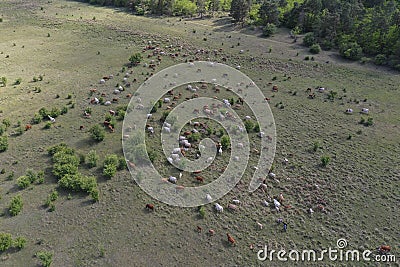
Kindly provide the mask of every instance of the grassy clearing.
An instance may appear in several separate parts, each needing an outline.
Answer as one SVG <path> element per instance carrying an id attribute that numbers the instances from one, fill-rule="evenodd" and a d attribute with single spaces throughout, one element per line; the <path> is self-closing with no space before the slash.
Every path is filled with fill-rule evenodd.
<path id="1" fill-rule="evenodd" d="M 249 249 L 250 244 L 290 249 L 308 249 L 334 246 L 338 238 L 346 238 L 352 248 L 374 249 L 381 244 L 391 245 L 396 255 L 398 213 L 396 207 L 399 200 L 398 128 L 399 122 L 399 75 L 383 70 L 337 60 L 330 51 L 314 55 L 315 61 L 303 61 L 308 49 L 292 43 L 286 31 L 282 30 L 270 39 L 259 39 L 256 33 L 228 32 L 215 21 L 195 21 L 134 17 L 115 9 L 89 6 L 71 1 L 27 1 L 9 0 L 0 2 L 3 32 L 0 41 L 0 76 L 7 76 L 7 87 L 0 87 L 0 120 L 9 119 L 11 123 L 6 132 L 9 144 L 7 151 L 0 153 L 0 169 L 6 169 L 0 176 L 0 203 L 2 231 L 27 238 L 25 249 L 0 254 L 6 266 L 33 265 L 36 260 L 31 257 L 40 251 L 51 251 L 54 266 L 126 266 L 133 263 L 138 266 L 175 261 L 177 265 L 258 265 L 255 252 Z M 262 206 L 261 200 L 268 198 L 260 190 L 250 195 L 246 190 L 250 174 L 219 203 L 225 206 L 234 198 L 239 198 L 243 204 L 236 213 L 215 214 L 211 205 L 205 205 L 205 219 L 199 219 L 197 209 L 180 209 L 155 202 L 157 212 L 149 213 L 144 210 L 144 204 L 154 201 L 137 187 L 127 171 L 120 171 L 110 180 L 102 175 L 103 160 L 110 154 L 121 155 L 121 123 L 117 121 L 114 134 L 107 131 L 103 142 L 93 142 L 88 129 L 97 124 L 101 126 L 110 107 L 89 105 L 90 99 L 104 92 L 111 101 L 116 83 L 121 83 L 129 56 L 142 50 L 149 40 L 160 40 L 162 45 L 181 45 L 190 50 L 223 48 L 223 53 L 208 56 L 220 62 L 224 56 L 230 66 L 241 65 L 241 70 L 254 80 L 268 98 L 276 121 L 278 138 L 275 171 L 279 183 L 273 181 L 269 184 L 268 195 L 275 196 L 282 192 L 291 208 L 280 215 Z M 94 204 L 86 193 L 71 193 L 60 189 L 54 213 L 42 205 L 57 186 L 51 171 L 52 162 L 45 149 L 63 141 L 83 155 L 94 149 L 99 157 L 96 168 L 78 167 L 84 175 L 97 177 L 101 200 Z M 59 109 L 68 106 L 68 113 L 59 116 L 49 129 L 44 129 L 47 119 L 24 132 L 25 127 L 42 107 Z M 153 71 L 141 65 L 133 69 L 137 82 L 120 95 L 118 104 L 112 104 L 111 109 L 129 102 L 125 95 L 132 92 Z M 17 187 L 17 178 L 24 175 L 28 168 L 45 173 L 44 183 L 31 185 L 22 191 Z M 12 217 L 6 213 L 10 202 L 15 195 L 21 195 L 24 203 L 21 213 Z M 359 124 L 361 107 L 368 107 L 375 124 L 368 127 Z M 325 93 L 316 92 L 316 99 L 308 99 L 307 87 L 325 86 Z M 164 57 L 158 70 L 185 60 L 180 57 L 174 60 Z M 328 213 L 315 212 L 311 217 L 306 210 L 319 204 L 324 205 Z M 289 232 L 283 233 L 276 221 L 280 216 L 289 223 Z M 230 232 L 237 240 L 237 247 L 228 247 L 225 232 Z M 212 237 L 197 233 L 197 224 L 205 230 L 212 228 L 217 234 Z M 320 166 L 321 157 L 327 155 L 331 160 L 325 168 Z M 99 85 L 101 77 L 112 74 L 115 78 Z M 88 106 L 93 110 L 90 118 L 83 118 L 83 112 Z M 333 102 L 327 98 L 330 91 L 338 92 Z M 354 108 L 354 115 L 344 114 L 345 108 Z M 321 147 L 313 152 L 314 141 L 320 141 Z M 256 220 L 264 224 L 264 230 L 257 230 Z M 275 83 L 280 90 L 274 93 L 271 89 Z M 90 88 L 97 88 L 97 94 L 91 95 Z M 287 165 L 282 163 L 284 156 L 290 161 Z M 32 81 L 43 74 L 43 81 Z M 20 77 L 21 85 L 12 85 Z M 22 135 L 17 135 L 20 125 L 23 129 Z"/>

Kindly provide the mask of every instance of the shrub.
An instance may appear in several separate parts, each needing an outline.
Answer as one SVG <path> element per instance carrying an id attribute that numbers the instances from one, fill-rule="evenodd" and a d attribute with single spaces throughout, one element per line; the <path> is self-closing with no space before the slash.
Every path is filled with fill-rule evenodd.
<path id="1" fill-rule="evenodd" d="M 39 111 L 39 115 L 43 116 L 42 117 L 42 119 L 47 118 L 47 117 L 50 113 L 49 112 L 46 108 L 42 107 Z"/>
<path id="2" fill-rule="evenodd" d="M 34 171 L 35 170 L 29 169 L 27 169 L 26 174 L 26 175 L 28 178 L 30 182 L 30 183 L 34 183 L 37 179 L 38 176 L 37 175 Z"/>
<path id="3" fill-rule="evenodd" d="M 0 125 L 0 136 L 4 134 L 6 130 L 6 127 L 4 125 Z"/>
<path id="4" fill-rule="evenodd" d="M 131 55 L 129 59 L 129 61 L 130 61 L 132 65 L 137 65 L 141 62 L 143 58 L 141 54 L 140 53 L 136 53 L 132 55 Z"/>
<path id="5" fill-rule="evenodd" d="M 313 151 L 316 152 L 317 152 L 320 147 L 321 149 L 321 145 L 319 141 L 315 141 L 313 145 Z"/>
<path id="6" fill-rule="evenodd" d="M 313 32 L 308 32 L 310 33 L 306 33 L 303 39 L 303 44 L 308 47 L 310 47 L 315 44 L 316 44 L 316 39 Z"/>
<path id="7" fill-rule="evenodd" d="M 249 133 L 250 131 L 254 129 L 254 122 L 251 120 L 245 120 L 244 124 L 247 132 Z"/>
<path id="8" fill-rule="evenodd" d="M 47 122 L 46 123 L 44 127 L 44 129 L 50 129 L 52 125 L 53 124 L 49 121 Z"/>
<path id="9" fill-rule="evenodd" d="M 310 47 L 309 51 L 314 54 L 316 54 L 320 53 L 321 49 L 320 45 L 318 44 L 314 44 Z"/>
<path id="10" fill-rule="evenodd" d="M 18 249 L 19 249 L 19 250 L 24 248 L 26 244 L 26 238 L 22 237 L 18 237 L 14 239 L 12 243 L 12 246 Z"/>
<path id="11" fill-rule="evenodd" d="M 119 158 L 119 162 L 118 165 L 117 170 L 122 170 L 127 169 L 127 164 L 126 160 L 124 156 L 122 156 Z"/>
<path id="12" fill-rule="evenodd" d="M 42 121 L 43 117 L 38 113 L 35 113 L 33 119 L 32 118 L 32 123 L 37 124 L 38 124 Z"/>
<path id="13" fill-rule="evenodd" d="M 384 65 L 387 61 L 387 57 L 383 54 L 379 54 L 377 55 L 376 55 L 374 59 L 374 63 L 377 65 Z"/>
<path id="14" fill-rule="evenodd" d="M 6 128 L 6 129 L 11 126 L 11 121 L 9 119 L 5 118 L 6 119 L 3 119 L 2 123 L 3 123 Z"/>
<path id="15" fill-rule="evenodd" d="M 3 76 L 3 77 L 0 78 L 0 85 L 2 86 L 6 86 L 7 82 L 7 78 Z"/>
<path id="16" fill-rule="evenodd" d="M 66 175 L 76 175 L 78 172 L 78 167 L 79 166 L 68 163 L 66 164 L 62 164 L 56 163 L 53 167 L 53 174 L 59 179 L 63 178 Z"/>
<path id="17" fill-rule="evenodd" d="M 38 251 L 35 256 L 40 260 L 43 267 L 49 267 L 51 264 L 53 260 L 53 254 L 51 252 L 45 251 Z"/>
<path id="18" fill-rule="evenodd" d="M 97 163 L 99 159 L 99 157 L 96 152 L 95 150 L 90 150 L 92 151 L 89 151 L 86 157 L 86 162 L 89 168 L 92 168 L 97 166 Z"/>
<path id="19" fill-rule="evenodd" d="M 371 117 L 370 116 L 364 124 L 364 126 L 372 126 L 373 124 L 373 118 Z"/>
<path id="20" fill-rule="evenodd" d="M 199 210 L 199 217 L 203 219 L 205 218 L 206 214 L 206 212 L 204 206 L 200 206 L 202 207 L 199 207 L 198 212 Z"/>
<path id="21" fill-rule="evenodd" d="M 61 115 L 61 110 L 59 108 L 53 107 L 50 112 L 50 116 L 55 118 Z"/>
<path id="22" fill-rule="evenodd" d="M 201 134 L 199 133 L 192 133 L 188 138 L 189 142 L 198 142 L 200 140 L 201 136 Z M 223 134 L 223 131 L 222 132 Z M 221 135 L 222 137 L 222 134 Z"/>
<path id="23" fill-rule="evenodd" d="M 5 251 L 11 247 L 12 243 L 12 238 L 11 234 L 2 232 L 0 234 L 0 252 Z"/>
<path id="24" fill-rule="evenodd" d="M 221 144 L 223 149 L 226 149 L 230 147 L 230 137 L 227 135 L 225 135 L 221 137 Z"/>
<path id="25" fill-rule="evenodd" d="M 14 83 L 14 85 L 20 85 L 22 81 L 22 78 L 17 78 Z"/>
<path id="26" fill-rule="evenodd" d="M 105 132 L 103 128 L 102 129 L 99 125 L 95 125 L 90 129 L 89 133 L 90 132 L 92 137 L 95 141 L 100 142 L 104 140 L 105 136 Z"/>
<path id="27" fill-rule="evenodd" d="M 120 121 L 124 120 L 126 112 L 127 111 L 122 110 L 118 110 L 116 115 L 116 119 Z"/>
<path id="28" fill-rule="evenodd" d="M 90 191 L 90 195 L 94 202 L 95 200 L 95 202 L 99 201 L 99 192 L 98 188 L 95 188 Z"/>
<path id="29" fill-rule="evenodd" d="M 114 176 L 120 163 L 118 158 L 117 155 L 113 154 L 109 155 L 108 155 L 104 161 L 103 169 L 103 173 L 106 177 L 111 178 Z"/>
<path id="30" fill-rule="evenodd" d="M 329 164 L 330 160 L 330 157 L 328 156 L 322 156 L 321 159 L 321 164 L 324 168 L 325 167 Z"/>
<path id="31" fill-rule="evenodd" d="M 19 214 L 22 210 L 23 206 L 23 201 L 21 196 L 19 195 L 12 197 L 9 207 L 9 211 L 11 216 L 15 216 Z"/>
<path id="32" fill-rule="evenodd" d="M 362 55 L 362 49 L 360 45 L 356 42 L 345 42 L 339 44 L 339 53 L 345 58 L 353 60 L 357 60 L 361 59 Z"/>
<path id="33" fill-rule="evenodd" d="M 267 23 L 266 26 L 263 27 L 263 36 L 268 37 L 272 36 L 276 31 L 277 29 L 276 25 L 272 23 Z"/>
<path id="34" fill-rule="evenodd" d="M 68 111 L 68 107 L 65 106 L 61 109 L 60 114 L 62 115 L 67 113 Z"/>
<path id="35" fill-rule="evenodd" d="M 8 148 L 8 137 L 6 136 L 0 136 L 0 152 L 3 152 L 7 150 Z"/>
<path id="36" fill-rule="evenodd" d="M 260 132 L 260 127 L 259 123 L 255 122 L 257 123 L 255 123 L 253 128 L 254 132 L 258 132 L 256 133 Z"/>
<path id="37" fill-rule="evenodd" d="M 20 189 L 24 189 L 28 187 L 31 183 L 29 177 L 25 175 L 23 176 L 21 176 L 17 178 L 17 185 Z"/>

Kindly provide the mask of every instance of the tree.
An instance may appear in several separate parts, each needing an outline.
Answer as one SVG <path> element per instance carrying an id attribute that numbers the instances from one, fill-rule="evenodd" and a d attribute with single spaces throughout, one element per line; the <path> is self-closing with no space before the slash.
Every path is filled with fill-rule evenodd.
<path id="1" fill-rule="evenodd" d="M 266 24 L 271 23 L 277 25 L 279 24 L 279 16 L 280 12 L 278 8 L 278 3 L 274 1 L 271 1 L 265 0 L 262 4 L 259 11 L 259 15 L 263 25 L 268 25 Z"/>
<path id="2" fill-rule="evenodd" d="M 247 0 L 232 0 L 230 12 L 232 17 L 234 18 L 235 22 L 239 22 L 243 23 L 245 18 L 247 17 L 249 7 L 248 4 Z"/>
<path id="3" fill-rule="evenodd" d="M 320 45 L 316 43 L 317 44 L 313 44 L 310 48 L 309 51 L 314 54 L 318 54 L 321 50 L 321 49 Z"/>
<path id="4" fill-rule="evenodd" d="M 316 43 L 316 39 L 314 33 L 312 32 L 310 32 L 306 34 L 305 35 L 303 39 L 303 42 L 305 46 L 309 47 Z"/>

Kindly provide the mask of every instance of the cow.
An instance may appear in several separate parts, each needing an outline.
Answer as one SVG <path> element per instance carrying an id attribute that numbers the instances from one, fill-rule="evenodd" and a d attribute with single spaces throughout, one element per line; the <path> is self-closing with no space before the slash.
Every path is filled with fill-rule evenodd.
<path id="1" fill-rule="evenodd" d="M 231 245 L 235 245 L 235 240 L 228 232 L 227 234 L 228 241 Z"/>
<path id="2" fill-rule="evenodd" d="M 32 128 L 31 124 L 26 124 L 25 129 L 25 131 L 27 131 L 31 129 Z"/>
<path id="3" fill-rule="evenodd" d="M 146 204 L 145 208 L 150 211 L 150 210 L 153 211 L 154 211 L 154 205 L 152 204 Z"/>

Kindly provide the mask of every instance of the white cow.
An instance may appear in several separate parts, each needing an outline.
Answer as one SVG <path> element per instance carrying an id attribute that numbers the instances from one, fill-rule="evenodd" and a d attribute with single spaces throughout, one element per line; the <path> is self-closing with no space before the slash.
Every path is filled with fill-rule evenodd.
<path id="1" fill-rule="evenodd" d="M 55 123 L 55 118 L 54 118 L 49 115 L 48 116 L 48 117 L 52 123 Z"/>
<path id="2" fill-rule="evenodd" d="M 361 113 L 366 114 L 370 113 L 369 112 L 369 109 L 365 108 L 362 108 Z"/>
<path id="3" fill-rule="evenodd" d="M 222 213 L 223 212 L 223 208 L 220 204 L 216 203 L 215 204 L 215 210 L 218 212 Z"/>
<path id="4" fill-rule="evenodd" d="M 177 178 L 173 176 L 169 176 L 168 181 L 172 183 L 176 184 L 177 180 Z"/>
<path id="5" fill-rule="evenodd" d="M 206 200 L 209 202 L 213 201 L 212 200 L 212 198 L 210 194 L 207 194 L 206 196 Z"/>

